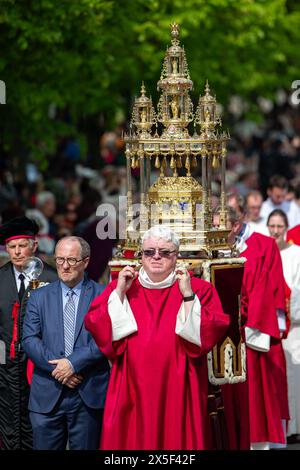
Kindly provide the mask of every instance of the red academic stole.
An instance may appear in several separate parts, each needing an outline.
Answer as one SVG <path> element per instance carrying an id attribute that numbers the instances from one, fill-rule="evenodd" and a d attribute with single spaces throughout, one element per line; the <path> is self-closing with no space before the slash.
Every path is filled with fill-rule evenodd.
<path id="1" fill-rule="evenodd" d="M 12 341 L 10 347 L 10 359 L 15 359 L 16 355 L 16 344 L 18 340 L 18 319 L 20 308 L 20 304 L 17 300 L 13 305 L 12 314 L 13 324 Z M 28 359 L 27 364 L 27 379 L 30 386 L 32 378 L 33 373 L 34 365 L 30 359 Z"/>
<path id="2" fill-rule="evenodd" d="M 27 365 L 27 373 L 26 371 L 27 376 L 27 380 L 29 385 L 31 385 L 32 378 L 34 370 L 34 363 L 29 359 L 28 358 Z"/>
<path id="3" fill-rule="evenodd" d="M 12 337 L 12 341 L 10 347 L 10 359 L 15 359 L 16 352 L 15 349 L 15 345 L 18 340 L 18 317 L 20 308 L 20 304 L 17 300 L 13 305 L 12 312 L 13 326 Z"/>

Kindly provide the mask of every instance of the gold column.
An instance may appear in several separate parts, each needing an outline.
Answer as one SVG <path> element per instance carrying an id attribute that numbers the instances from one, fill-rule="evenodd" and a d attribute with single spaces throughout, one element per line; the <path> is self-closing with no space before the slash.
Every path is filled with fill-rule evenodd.
<path id="1" fill-rule="evenodd" d="M 211 198 L 212 194 L 212 187 L 211 189 L 212 181 L 212 155 L 208 155 L 207 162 L 207 216 L 208 228 L 212 228 L 212 202 Z"/>
<path id="2" fill-rule="evenodd" d="M 219 228 L 222 229 L 226 229 L 227 221 L 226 199 L 226 188 L 225 183 L 226 161 L 226 149 L 224 145 L 222 147 L 222 151 L 221 156 L 222 154 L 221 173 L 221 186 L 220 205 L 220 207 L 221 205 L 219 217 L 220 216 Z"/>
<path id="3" fill-rule="evenodd" d="M 132 190 L 131 169 L 131 153 L 128 145 L 125 152 L 126 158 L 126 167 L 127 173 L 126 171 L 127 179 L 127 206 L 126 221 L 126 225 L 127 239 L 130 238 L 129 233 L 129 228 L 133 218 L 132 203 Z"/>
<path id="4" fill-rule="evenodd" d="M 150 155 L 147 159 L 146 157 L 146 191 L 147 193 L 150 187 L 151 179 L 151 157 Z"/>
<path id="5" fill-rule="evenodd" d="M 145 196 L 145 170 L 144 153 L 142 149 L 140 148 L 139 152 L 138 150 L 138 155 L 140 166 L 140 191 L 141 203 L 143 203 Z"/>
<path id="6" fill-rule="evenodd" d="M 203 217 L 205 217 L 207 206 L 207 153 L 206 148 L 201 149 L 202 165 L 202 186 L 203 190 L 202 197 L 202 207 Z"/>
<path id="7" fill-rule="evenodd" d="M 126 161 L 127 179 L 127 195 L 130 193 L 132 196 L 131 177 L 131 153 L 128 147 L 127 146 L 125 153 L 126 157 Z"/>
<path id="8" fill-rule="evenodd" d="M 140 149 L 138 153 L 139 154 L 140 168 L 140 200 L 141 204 L 140 213 L 140 230 L 141 236 L 148 228 L 148 217 L 146 204 L 145 189 L 146 184 L 145 177 L 145 157 L 144 152 L 142 146 L 140 146 Z"/>

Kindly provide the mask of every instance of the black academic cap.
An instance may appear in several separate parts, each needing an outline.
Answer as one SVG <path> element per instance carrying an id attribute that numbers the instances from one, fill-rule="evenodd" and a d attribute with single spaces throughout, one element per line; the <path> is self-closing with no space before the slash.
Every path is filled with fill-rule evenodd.
<path id="1" fill-rule="evenodd" d="M 3 245 L 8 241 L 15 238 L 35 238 L 35 236 L 39 230 L 39 226 L 35 221 L 28 218 L 24 216 L 20 217 L 17 217 L 8 221 L 1 226 L 0 227 L 0 244 Z"/>

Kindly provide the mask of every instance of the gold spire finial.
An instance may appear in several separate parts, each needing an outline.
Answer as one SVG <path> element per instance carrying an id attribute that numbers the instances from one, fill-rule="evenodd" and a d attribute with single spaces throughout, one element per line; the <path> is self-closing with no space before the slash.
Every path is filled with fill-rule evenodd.
<path id="1" fill-rule="evenodd" d="M 172 43 L 178 43 L 179 33 L 179 24 L 175 22 L 170 25 L 171 29 Z"/>
<path id="2" fill-rule="evenodd" d="M 141 95 L 144 97 L 145 97 L 146 89 L 144 83 L 144 81 L 142 81 L 141 91 Z"/>
<path id="3" fill-rule="evenodd" d="M 205 90 L 205 94 L 206 96 L 210 96 L 210 89 L 208 79 L 206 81 Z"/>

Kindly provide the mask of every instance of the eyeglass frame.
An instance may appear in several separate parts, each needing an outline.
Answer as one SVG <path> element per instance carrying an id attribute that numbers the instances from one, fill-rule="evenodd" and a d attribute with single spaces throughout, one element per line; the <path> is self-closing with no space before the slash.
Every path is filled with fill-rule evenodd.
<path id="1" fill-rule="evenodd" d="M 160 248 L 151 248 L 147 249 L 142 249 L 141 252 L 143 256 L 143 254 L 147 257 L 151 257 L 151 258 L 156 255 L 157 252 L 161 258 L 166 258 L 166 259 L 170 258 L 170 255 L 174 253 L 178 253 L 178 251 L 177 249 L 173 250 L 171 250 Z M 153 254 L 146 254 L 147 251 L 149 251 L 153 252 Z M 154 252 L 153 251 L 154 249 Z M 164 252 L 166 253 L 163 253 Z"/>
<path id="2" fill-rule="evenodd" d="M 72 257 L 68 258 L 62 257 L 55 257 L 55 261 L 59 266 L 63 266 L 63 265 L 66 261 L 68 265 L 73 267 L 77 265 L 80 262 L 89 257 L 87 255 L 86 257 L 79 259 L 74 258 Z M 71 259 L 75 261 L 74 264 L 71 264 L 69 261 L 69 259 Z M 61 263 L 57 262 L 57 259 L 61 259 L 64 261 Z"/>

